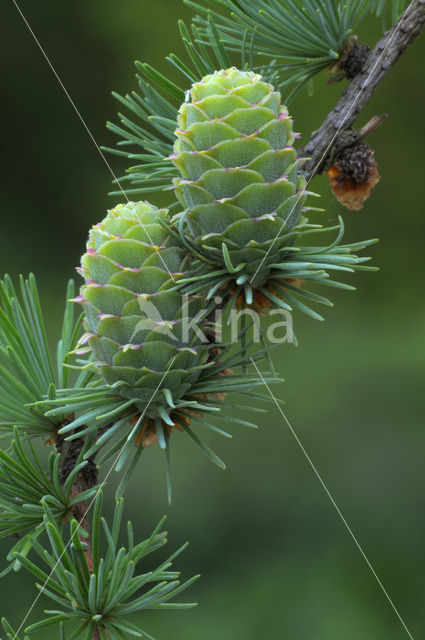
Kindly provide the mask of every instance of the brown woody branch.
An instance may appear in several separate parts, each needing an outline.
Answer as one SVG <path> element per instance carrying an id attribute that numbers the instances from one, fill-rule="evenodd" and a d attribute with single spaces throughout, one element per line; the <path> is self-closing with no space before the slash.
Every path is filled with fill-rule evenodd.
<path id="1" fill-rule="evenodd" d="M 58 436 L 56 444 L 56 448 L 60 455 L 59 479 L 63 484 L 76 465 L 85 441 L 83 437 L 77 438 L 71 441 L 65 440 L 63 436 Z M 93 487 L 97 484 L 98 474 L 98 469 L 93 457 L 87 461 L 87 465 L 80 470 L 74 482 L 71 493 L 72 498 Z M 91 573 L 93 568 L 91 542 L 90 544 L 90 527 L 87 515 L 88 507 L 86 501 L 83 501 L 75 503 L 72 510 L 72 515 L 81 525 L 89 535 L 89 537 L 84 539 L 86 546 L 85 554 L 89 570 Z M 100 640 L 100 635 L 97 626 L 93 633 L 93 640 Z"/>
<path id="2" fill-rule="evenodd" d="M 85 439 L 82 437 L 69 441 L 65 440 L 63 436 L 58 436 L 56 447 L 60 455 L 59 480 L 63 484 L 76 465 L 84 444 Z M 74 481 L 71 493 L 72 498 L 93 487 L 97 484 L 98 470 L 93 457 L 87 463 L 79 472 Z M 87 517 L 87 505 L 84 500 L 73 505 L 72 512 L 73 517 L 80 523 L 87 533 L 90 533 L 89 521 Z M 90 572 L 92 569 L 92 557 L 90 543 L 85 540 L 87 544 L 86 553 L 86 557 Z"/>
<path id="3" fill-rule="evenodd" d="M 425 23 L 425 0 L 413 0 L 398 23 L 392 27 L 376 45 L 367 58 L 362 71 L 356 75 L 344 91 L 338 103 L 325 119 L 320 128 L 314 131 L 309 141 L 302 150 L 302 155 L 311 159 L 306 163 L 304 171 L 308 181 L 316 174 L 323 171 L 328 156 L 341 135 L 353 124 L 359 113 L 376 89 L 389 69 L 394 65 L 405 50 L 417 38 Z"/>

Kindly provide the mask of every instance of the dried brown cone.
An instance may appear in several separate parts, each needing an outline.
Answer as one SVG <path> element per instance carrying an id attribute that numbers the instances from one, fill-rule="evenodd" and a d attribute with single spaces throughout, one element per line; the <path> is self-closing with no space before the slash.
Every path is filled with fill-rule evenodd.
<path id="1" fill-rule="evenodd" d="M 361 210 L 365 201 L 369 196 L 374 186 L 379 182 L 380 178 L 374 156 L 374 152 L 366 142 L 359 142 L 344 149 L 339 155 L 336 163 L 326 172 L 330 182 L 334 194 L 342 205 L 351 210 Z"/>

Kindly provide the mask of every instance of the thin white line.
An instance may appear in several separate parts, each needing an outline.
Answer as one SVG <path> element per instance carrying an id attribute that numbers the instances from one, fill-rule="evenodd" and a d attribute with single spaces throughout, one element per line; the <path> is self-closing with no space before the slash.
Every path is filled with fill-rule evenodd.
<path id="1" fill-rule="evenodd" d="M 312 174 L 305 186 L 305 190 L 313 178 L 317 169 L 323 161 L 347 119 L 354 108 L 360 96 L 367 85 L 377 66 L 380 62 L 386 51 L 399 29 L 403 21 L 406 14 L 415 0 L 412 0 L 401 17 L 393 33 L 376 62 L 362 86 L 344 118 L 313 170 Z M 301 193 L 286 218 L 269 248 L 260 263 L 256 271 L 250 280 L 250 284 L 252 283 L 261 267 L 269 254 L 280 235 L 288 220 L 303 195 L 302 193 Z"/>
<path id="2" fill-rule="evenodd" d="M 365 561 L 398 618 L 405 630 L 411 640 L 414 640 L 410 632 L 392 600 L 375 571 L 364 551 L 354 534 L 318 471 L 282 409 L 252 357 L 251 361 L 273 400 L 299 446 L 322 486 L 335 509 Z"/>
<path id="3" fill-rule="evenodd" d="M 47 585 L 61 559 L 67 550 L 73 539 L 71 538 L 60 555 L 29 609 L 26 614 L 13 638 L 15 640 L 32 611 Z M 116 463 L 120 457 L 123 451 L 128 444 L 127 440 L 118 453 L 105 477 L 88 506 L 84 514 L 78 524 L 80 526 L 84 520 L 95 501 L 99 492 L 100 492 L 108 479 Z M 145 414 L 174 362 L 177 356 L 174 356 L 149 401 L 139 419 L 138 422 L 141 423 Z"/>
<path id="4" fill-rule="evenodd" d="M 125 199 L 126 199 L 129 204 L 131 202 L 123 189 L 107 159 L 99 146 L 85 121 L 61 79 L 39 41 L 22 11 L 15 0 L 12 1 L 32 36 L 38 47 L 65 94 L 77 115 L 100 155 L 117 184 Z M 141 225 L 145 231 L 153 248 L 155 249 L 164 266 L 172 280 L 175 282 L 174 276 L 169 270 L 157 247 L 153 242 L 151 236 L 136 211 L 136 215 Z"/>

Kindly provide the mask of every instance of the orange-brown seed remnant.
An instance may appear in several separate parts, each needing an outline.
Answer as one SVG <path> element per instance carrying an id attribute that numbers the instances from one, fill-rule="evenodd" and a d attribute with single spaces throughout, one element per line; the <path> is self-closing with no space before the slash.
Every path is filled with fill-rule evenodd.
<path id="1" fill-rule="evenodd" d="M 339 202 L 348 209 L 357 211 L 362 209 L 364 202 L 369 196 L 374 186 L 378 183 L 380 179 L 373 151 L 366 142 L 361 142 L 344 149 L 337 162 L 326 172 L 328 177 L 333 191 Z"/>

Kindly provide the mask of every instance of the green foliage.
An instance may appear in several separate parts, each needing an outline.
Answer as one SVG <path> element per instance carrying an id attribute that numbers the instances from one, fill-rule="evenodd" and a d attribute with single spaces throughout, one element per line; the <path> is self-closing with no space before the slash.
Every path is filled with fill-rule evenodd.
<path id="1" fill-rule="evenodd" d="M 2 618 L 2 625 L 4 630 L 6 634 L 6 638 L 9 640 L 19 640 L 19 638 L 15 631 L 12 628 L 8 622 L 5 618 Z M 24 640 L 29 640 L 28 636 L 24 636 Z M 61 640 L 62 640 L 62 636 L 61 635 Z"/>
<path id="2" fill-rule="evenodd" d="M 128 474 L 132 471 L 142 452 L 141 437 L 146 431 L 146 425 L 143 421 L 144 416 L 135 409 L 129 409 L 123 401 L 112 395 L 113 389 L 100 385 L 86 391 L 85 406 L 81 405 L 80 416 L 61 431 L 66 437 L 82 420 L 89 424 L 84 432 L 97 436 L 92 448 L 87 452 L 86 456 L 92 455 L 107 444 L 114 443 L 97 462 L 100 466 L 119 452 L 114 462 L 117 471 L 121 470 L 130 457 L 131 462 Z M 221 363 L 212 364 L 209 373 L 201 377 L 188 394 L 176 406 L 176 411 L 172 414 L 173 428 L 186 432 L 195 443 L 211 460 L 221 468 L 225 468 L 223 461 L 215 455 L 199 435 L 194 433 L 187 424 L 187 420 L 193 421 L 226 437 L 232 437 L 217 426 L 208 422 L 208 417 L 235 423 L 255 428 L 253 423 L 223 415 L 222 410 L 230 406 L 218 395 L 228 392 L 237 392 L 248 397 L 255 397 L 252 390 L 262 385 L 255 375 L 232 375 L 220 376 L 226 365 Z M 169 422 L 155 421 L 154 430 L 160 446 L 167 453 L 167 465 L 169 461 Z M 60 404 L 59 412 L 64 406 L 71 408 L 77 403 L 82 403 L 82 395 L 76 400 L 65 391 L 55 401 L 46 404 Z M 227 364 L 249 364 L 241 352 L 232 357 L 224 352 Z M 108 414 L 100 407 L 93 411 L 93 399 L 99 398 L 104 401 Z M 260 355 L 264 356 L 264 351 L 255 354 L 255 359 L 260 360 Z M 279 379 L 267 377 L 269 384 Z M 110 424 L 108 428 L 100 429 L 106 422 Z M 55 413 L 57 409 L 49 409 L 48 413 Z M 258 410 L 251 407 L 252 412 Z M 199 394 L 205 397 L 201 400 Z M 73 439 L 72 434 L 68 439 Z"/>
<path id="3" fill-rule="evenodd" d="M 402 15 L 408 4 L 408 0 L 375 0 L 371 4 L 372 11 L 374 11 L 377 17 L 381 17 L 382 21 L 383 29 L 386 30 L 388 26 L 395 23 Z"/>
<path id="4" fill-rule="evenodd" d="M 127 546 L 120 546 L 120 534 L 123 509 L 123 499 L 117 502 L 111 528 L 101 515 L 102 493 L 99 492 L 95 501 L 90 546 L 85 540 L 85 533 L 74 519 L 70 522 L 70 543 L 64 529 L 58 525 L 48 506 L 44 503 L 44 523 L 49 541 L 49 549 L 44 549 L 37 539 L 33 541 L 34 549 L 47 568 L 45 572 L 27 557 L 19 553 L 15 554 L 25 568 L 38 579 L 37 585 L 44 595 L 54 602 L 54 609 L 45 610 L 46 618 L 28 627 L 26 632 L 30 633 L 61 623 L 74 626 L 66 638 L 90 640 L 96 630 L 102 640 L 121 640 L 130 637 L 142 637 L 151 638 L 151 636 L 129 622 L 128 617 L 143 610 L 186 609 L 196 605 L 192 603 L 176 603 L 170 602 L 193 583 L 198 575 L 181 584 L 178 572 L 171 570 L 173 560 L 186 546 L 182 547 L 155 569 L 142 573 L 137 572 L 137 565 L 149 555 L 166 543 L 166 532 L 161 531 L 163 520 L 148 539 L 136 544 L 131 523 L 127 524 Z"/>
<path id="5" fill-rule="evenodd" d="M 62 333 L 57 348 L 57 357 L 56 368 L 52 363 L 35 279 L 32 273 L 27 281 L 20 277 L 20 297 L 8 275 L 0 283 L 0 434 L 10 435 L 15 425 L 23 429 L 30 435 L 52 435 L 63 420 L 63 416 L 54 420 L 46 417 L 43 412 L 31 406 L 47 395 L 54 397 L 56 384 L 65 387 L 69 384 L 68 366 L 70 362 L 69 352 L 74 348 L 79 337 L 81 326 L 81 318 L 74 322 L 74 305 L 67 300 L 73 295 L 74 287 L 72 280 L 68 284 L 66 305 Z M 85 373 L 79 381 L 80 386 L 84 384 L 87 375 Z"/>
<path id="6" fill-rule="evenodd" d="M 320 225 L 312 224 L 302 214 L 311 209 L 303 206 L 307 195 L 305 178 L 300 173 L 301 162 L 292 146 L 294 139 L 291 118 L 282 104 L 280 94 L 257 74 L 230 69 L 213 73 L 192 86 L 191 101 L 183 103 L 180 109 L 173 161 L 183 177 L 175 181 L 176 192 L 184 211 L 173 218 L 173 224 L 178 228 L 182 242 L 195 259 L 194 274 L 180 281 L 187 291 L 197 290 L 203 285 L 207 291 L 207 299 L 211 299 L 217 291 L 231 299 L 233 307 L 237 301 L 260 310 L 267 305 L 287 310 L 298 309 L 317 319 L 324 319 L 298 298 L 329 305 L 330 301 L 305 289 L 300 280 L 348 288 L 344 285 L 329 279 L 329 271 L 346 272 L 367 268 L 363 264 L 369 258 L 358 258 L 352 251 L 363 249 L 374 241 L 342 245 L 343 225 L 341 220 L 337 239 L 326 247 L 297 245 L 306 237 L 338 228 L 323 229 Z"/>
<path id="7" fill-rule="evenodd" d="M 15 438 L 11 444 L 11 454 L 0 449 L 0 538 L 16 535 L 19 539 L 7 556 L 8 561 L 15 561 L 15 552 L 28 553 L 33 539 L 38 538 L 44 531 L 44 515 L 43 502 L 49 506 L 52 515 L 59 524 L 70 516 L 74 503 L 91 498 L 95 495 L 97 487 L 95 486 L 73 497 L 71 493 L 75 479 L 88 462 L 84 460 L 85 449 L 83 448 L 74 468 L 62 484 L 59 474 L 60 455 L 54 452 L 50 453 L 46 472 L 30 440 L 15 429 Z M 15 563 L 14 568 L 19 568 L 19 563 Z M 5 573 L 10 570 L 10 566 Z"/>
<path id="8" fill-rule="evenodd" d="M 176 84 L 147 63 L 136 62 L 139 92 L 134 91 L 125 97 L 113 92 L 114 97 L 120 101 L 136 120 L 134 121 L 124 114 L 119 113 L 122 127 L 110 122 L 106 126 L 123 139 L 118 143 L 119 149 L 107 149 L 112 153 L 129 158 L 134 164 L 127 170 L 127 174 L 118 180 L 121 189 L 111 194 L 122 196 L 123 192 L 132 197 L 137 194 L 142 196 L 169 188 L 171 181 L 177 174 L 168 156 L 172 153 L 173 143 L 178 109 L 192 83 L 200 79 L 207 73 L 212 72 L 218 67 L 229 66 L 230 61 L 219 39 L 214 23 L 210 19 L 204 33 L 213 55 L 209 53 L 206 46 L 197 44 L 196 39 L 199 35 L 195 26 L 191 34 L 183 21 L 179 21 L 180 33 L 187 52 L 187 60 L 182 60 L 173 53 L 166 59 L 181 75 L 181 82 Z M 129 152 L 121 149 L 128 146 L 139 147 L 141 153 Z M 128 189 L 124 186 L 127 181 L 136 187 Z"/>
<path id="9" fill-rule="evenodd" d="M 268 397 L 255 393 L 255 389 L 262 387 L 262 382 L 256 374 L 232 373 L 231 368 L 246 367 L 251 363 L 246 351 L 254 345 L 246 337 L 248 325 L 240 335 L 244 341 L 244 349 L 236 348 L 232 344 L 218 343 L 213 346 L 220 354 L 219 360 L 211 359 L 201 371 L 198 379 L 182 397 L 172 407 L 168 405 L 162 417 L 152 422 L 147 421 L 136 405 L 119 396 L 117 387 L 103 384 L 99 379 L 84 388 L 58 390 L 57 397 L 52 400 L 46 400 L 41 403 L 47 416 L 61 415 L 65 412 L 79 412 L 76 418 L 61 429 L 60 433 L 69 441 L 82 436 L 89 436 L 91 445 L 86 448 L 85 459 L 106 448 L 98 462 L 101 466 L 111 459 L 117 472 L 126 469 L 118 489 L 118 495 L 122 495 L 145 446 L 157 440 L 165 455 L 167 468 L 168 495 L 171 502 L 170 448 L 171 432 L 180 431 L 186 433 L 194 443 L 214 464 L 224 469 L 226 465 L 210 448 L 198 432 L 192 429 L 190 422 L 228 438 L 232 436 L 214 423 L 219 420 L 253 428 L 257 427 L 254 423 L 227 415 L 228 407 L 245 409 L 247 405 L 239 405 L 226 399 L 224 394 L 233 392 L 243 396 L 248 402 L 252 399 L 269 401 Z M 269 363 L 268 355 L 271 348 L 262 347 L 250 355 L 257 362 L 265 361 Z M 170 396 L 167 390 L 167 377 L 152 395 L 154 401 L 157 394 L 169 400 Z M 265 373 L 265 379 L 271 384 L 281 381 L 273 374 Z M 265 413 L 264 409 L 250 406 L 251 413 Z M 145 444 L 144 438 L 150 436 Z"/>
<path id="10" fill-rule="evenodd" d="M 301 2 L 294 0 L 207 0 L 199 1 L 185 0 L 186 4 L 199 13 L 195 20 L 203 43 L 210 14 L 214 17 L 224 47 L 231 51 L 240 51 L 241 42 L 252 42 L 253 53 L 263 59 L 262 65 L 275 61 L 275 68 L 280 78 L 279 88 L 294 83 L 299 86 L 334 63 L 344 51 L 349 37 L 369 7 L 371 0 L 312 0 Z"/>
<path id="11" fill-rule="evenodd" d="M 292 92 L 285 96 L 285 103 L 289 103 L 291 97 L 307 82 L 320 72 L 331 67 L 345 51 L 350 37 L 361 20 L 371 11 L 382 17 L 386 28 L 388 12 L 393 23 L 401 16 L 406 4 L 406 0 L 350 0 L 272 0 L 183 0 L 186 4 L 197 12 L 194 23 L 200 37 L 198 43 L 208 46 L 209 21 L 213 19 L 224 48 L 232 53 L 241 51 L 241 43 L 250 43 L 251 68 L 259 70 L 270 65 L 278 76 L 277 86 L 282 89 L 293 86 Z"/>

